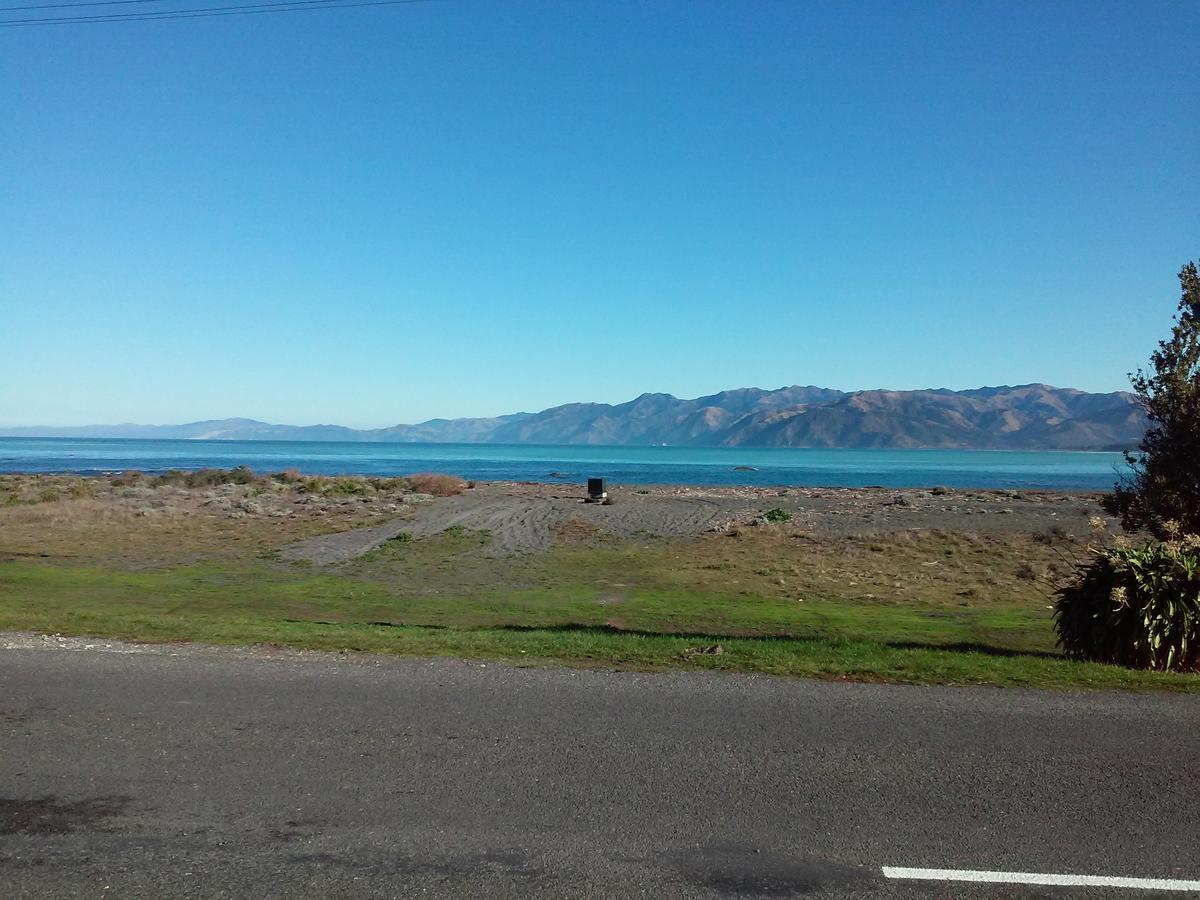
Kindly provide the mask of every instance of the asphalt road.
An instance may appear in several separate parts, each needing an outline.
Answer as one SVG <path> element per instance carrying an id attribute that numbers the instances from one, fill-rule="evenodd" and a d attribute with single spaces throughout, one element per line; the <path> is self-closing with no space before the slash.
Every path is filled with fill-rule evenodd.
<path id="1" fill-rule="evenodd" d="M 1184 697 L 835 684 L 741 676 L 522 669 L 492 664 L 179 648 L 132 652 L 10 636 L 0 641 L 0 889 L 1 897 L 548 896 L 561 897 L 1013 897 L 1156 896 L 1149 891 L 891 880 L 881 866 L 1200 879 L 1200 701 Z"/>

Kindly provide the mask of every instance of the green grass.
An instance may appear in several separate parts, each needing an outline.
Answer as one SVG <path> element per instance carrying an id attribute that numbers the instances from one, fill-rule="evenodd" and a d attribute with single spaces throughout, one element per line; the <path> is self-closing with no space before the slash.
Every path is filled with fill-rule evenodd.
<path id="1" fill-rule="evenodd" d="M 757 595 L 701 594 L 663 589 L 631 591 L 619 605 L 620 619 L 613 620 L 611 605 L 599 602 L 607 587 L 539 587 L 471 595 L 401 595 L 378 581 L 344 574 L 317 574 L 262 562 L 229 568 L 213 565 L 175 566 L 137 572 L 26 561 L 0 563 L 0 628 L 149 641 L 188 640 L 219 644 L 266 643 L 299 648 L 425 655 L 448 655 L 531 664 L 560 664 L 645 669 L 714 669 L 810 677 L 917 683 L 1200 691 L 1200 677 L 1144 672 L 1067 661 L 1053 652 L 1047 623 L 1028 610 L 999 608 L 962 611 L 814 601 L 802 603 Z M 689 648 L 720 643 L 721 655 L 687 654 Z"/>
<path id="2" fill-rule="evenodd" d="M 784 522 L 676 542 L 644 534 L 622 541 L 579 522 L 562 522 L 548 551 L 496 558 L 489 555 L 490 534 L 454 528 L 431 538 L 408 533 L 351 562 L 327 567 L 281 561 L 275 549 L 298 539 L 393 517 L 379 497 L 403 486 L 381 480 L 361 495 L 359 481 L 324 479 L 311 491 L 290 481 L 186 490 L 170 484 L 148 495 L 145 485 L 28 477 L 0 481 L 0 628 L 152 641 L 190 640 L 227 644 L 273 643 L 295 647 L 512 660 L 523 663 L 661 669 L 700 668 L 878 681 L 1200 691 L 1200 675 L 1167 675 L 1066 661 L 1056 649 L 1049 608 L 1052 589 L 1071 570 L 1060 549 L 1030 535 L 924 531 L 857 537 L 817 537 Z M 254 498 L 261 488 L 295 515 L 231 517 L 209 503 L 214 498 Z M 691 654 L 688 649 L 721 644 L 722 654 Z M 155 511 L 154 497 L 165 497 L 176 512 Z M 54 489 L 64 498 L 39 503 L 40 491 Z M 303 492 L 314 502 L 291 504 Z"/>

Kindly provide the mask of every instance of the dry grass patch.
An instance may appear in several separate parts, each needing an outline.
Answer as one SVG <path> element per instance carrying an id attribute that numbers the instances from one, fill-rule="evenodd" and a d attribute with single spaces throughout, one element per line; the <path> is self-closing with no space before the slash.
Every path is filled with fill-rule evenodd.
<path id="1" fill-rule="evenodd" d="M 815 536 L 801 531 L 759 527 L 741 529 L 733 535 L 705 535 L 694 553 L 680 556 L 678 568 L 670 575 L 675 583 L 709 589 L 726 589 L 806 600 L 817 599 L 888 604 L 917 602 L 972 607 L 982 604 L 1022 602 L 1043 607 L 1049 603 L 1055 587 L 1068 577 L 1072 568 L 1061 547 L 1049 545 L 1029 535 L 902 531 L 889 534 L 841 537 Z"/>
<path id="2" fill-rule="evenodd" d="M 212 470 L 198 474 L 197 486 L 188 486 L 189 478 L 168 473 L 154 478 L 132 472 L 109 478 L 84 479 L 65 476 L 0 476 L 0 559 L 37 556 L 139 566 L 189 560 L 249 557 L 269 552 L 283 544 L 317 534 L 372 524 L 402 513 L 407 486 L 397 479 L 355 494 L 338 489 L 336 479 L 318 479 L 317 485 L 260 477 L 219 478 Z"/>
<path id="3" fill-rule="evenodd" d="M 462 493 L 468 486 L 466 481 L 458 477 L 440 473 L 418 473 L 407 477 L 408 484 L 414 492 L 440 497 L 452 496 Z"/>
<path id="4" fill-rule="evenodd" d="M 603 534 L 602 529 L 594 523 L 578 519 L 570 519 L 554 523 L 551 527 L 555 544 L 585 543 Z"/>

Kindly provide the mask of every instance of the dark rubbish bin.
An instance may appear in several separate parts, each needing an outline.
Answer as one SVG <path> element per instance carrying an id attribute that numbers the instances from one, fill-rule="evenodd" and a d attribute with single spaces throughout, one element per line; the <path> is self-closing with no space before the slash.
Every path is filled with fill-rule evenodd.
<path id="1" fill-rule="evenodd" d="M 604 478 L 587 478 L 588 501 L 593 502 L 601 502 L 607 498 L 607 492 Z"/>

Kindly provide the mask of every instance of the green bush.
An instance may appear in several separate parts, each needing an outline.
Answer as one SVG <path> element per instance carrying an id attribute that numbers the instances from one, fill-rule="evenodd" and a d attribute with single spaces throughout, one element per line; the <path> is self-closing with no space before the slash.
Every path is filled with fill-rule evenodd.
<path id="1" fill-rule="evenodd" d="M 327 495 L 354 496 L 366 495 L 372 491 L 369 486 L 363 479 L 349 478 L 340 478 L 326 481 L 322 486 L 321 492 Z"/>
<path id="2" fill-rule="evenodd" d="M 180 470 L 171 469 L 164 472 L 151 478 L 150 482 L 153 487 L 170 486 L 187 486 L 188 479 L 191 473 L 187 473 Z"/>
<path id="3" fill-rule="evenodd" d="M 371 477 L 366 480 L 375 491 L 380 493 L 391 492 L 403 492 L 408 490 L 409 486 L 407 480 L 401 477 Z"/>
<path id="4" fill-rule="evenodd" d="M 788 521 L 792 518 L 792 514 L 789 512 L 780 508 L 774 508 L 763 513 L 762 517 L 766 522 L 773 523 L 784 523 Z"/>
<path id="5" fill-rule="evenodd" d="M 239 465 L 228 472 L 228 479 L 231 483 L 244 485 L 257 483 L 263 480 L 249 467 L 245 465 Z"/>
<path id="6" fill-rule="evenodd" d="M 150 482 L 153 487 L 170 486 L 192 488 L 209 488 L 227 484 L 236 484 L 241 485 L 266 483 L 266 478 L 257 475 L 248 466 L 239 466 L 232 469 L 206 468 L 190 471 L 172 469 L 154 477 Z"/>
<path id="7" fill-rule="evenodd" d="M 1117 664 L 1135 668 L 1193 670 L 1200 668 L 1200 538 L 1193 537 L 1097 551 L 1097 558 L 1079 569 L 1076 580 L 1057 592 L 1054 615 L 1059 644 L 1069 657 Z"/>

